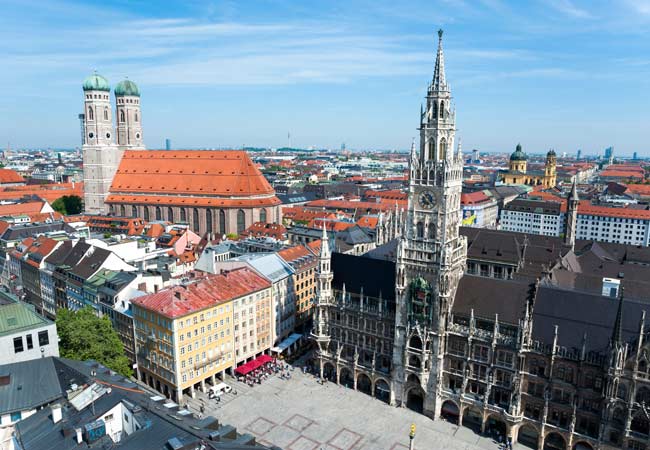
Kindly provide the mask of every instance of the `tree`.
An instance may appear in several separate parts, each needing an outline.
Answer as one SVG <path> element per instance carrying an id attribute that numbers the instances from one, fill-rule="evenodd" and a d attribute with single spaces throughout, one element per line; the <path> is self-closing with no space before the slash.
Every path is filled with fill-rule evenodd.
<path id="1" fill-rule="evenodd" d="M 86 307 L 78 311 L 73 311 L 63 308 L 57 311 L 56 323 L 58 332 L 60 353 L 62 357 L 83 361 L 92 359 L 125 376 L 131 376 L 132 372 L 129 361 L 124 352 L 123 345 L 107 316 L 101 318 L 96 315 L 94 309 L 90 307 Z"/>
<path id="2" fill-rule="evenodd" d="M 51 206 L 56 211 L 64 215 L 71 215 L 80 214 L 83 209 L 82 200 L 79 196 L 73 195 L 68 196 L 64 195 L 53 202 Z"/>

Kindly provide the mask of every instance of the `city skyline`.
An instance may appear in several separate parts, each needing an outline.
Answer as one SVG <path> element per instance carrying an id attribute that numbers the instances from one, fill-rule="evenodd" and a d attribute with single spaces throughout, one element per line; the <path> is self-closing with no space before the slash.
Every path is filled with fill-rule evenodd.
<path id="1" fill-rule="evenodd" d="M 260 146 L 337 147 L 344 141 L 349 149 L 407 148 L 418 124 L 416 111 L 435 61 L 436 28 L 444 27 L 447 68 L 456 102 L 460 106 L 457 122 L 465 150 L 509 152 L 519 141 L 529 153 L 541 153 L 550 148 L 573 155 L 580 147 L 584 154 L 601 154 L 604 148 L 613 145 L 617 155 L 649 156 L 643 137 L 643 125 L 650 117 L 642 101 L 648 88 L 647 75 L 650 61 L 640 55 L 647 54 L 650 19 L 650 4 L 646 1 L 624 1 L 611 8 L 604 2 L 539 1 L 521 5 L 495 0 L 485 0 L 474 5 L 463 2 L 412 3 L 402 9 L 380 2 L 337 5 L 315 2 L 308 7 L 276 2 L 260 2 L 243 7 L 232 3 L 194 2 L 188 5 L 172 4 L 163 11 L 142 3 L 132 7 L 117 3 L 55 1 L 46 3 L 8 1 L 0 33 L 9 48 L 0 80 L 9 90 L 0 105 L 6 119 L 0 126 L 0 137 L 18 147 L 70 147 L 79 145 L 77 116 L 82 106 L 81 81 L 95 69 L 108 78 L 112 86 L 127 76 L 141 86 L 145 144 L 150 148 L 164 148 L 164 138 L 171 138 L 175 148 Z M 44 111 L 45 101 L 53 108 Z"/>

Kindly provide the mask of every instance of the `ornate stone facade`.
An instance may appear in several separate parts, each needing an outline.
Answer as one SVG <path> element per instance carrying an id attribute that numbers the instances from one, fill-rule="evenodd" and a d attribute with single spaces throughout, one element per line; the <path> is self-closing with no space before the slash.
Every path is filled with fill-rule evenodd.
<path id="1" fill-rule="evenodd" d="M 647 280 L 650 250 L 640 247 L 575 240 L 576 214 L 567 214 L 569 234 L 564 238 L 459 227 L 462 161 L 457 153 L 448 150 L 454 139 L 453 112 L 449 109 L 450 93 L 445 81 L 442 49 L 439 45 L 435 74 L 422 115 L 420 153 L 412 149 L 407 219 L 400 237 L 362 256 L 331 253 L 327 236 L 324 232 L 317 274 L 317 301 L 312 339 L 317 343 L 314 360 L 323 378 L 367 393 L 396 406 L 409 407 L 435 419 L 442 418 L 484 433 L 506 437 L 529 448 L 583 450 L 624 448 L 638 450 L 650 449 L 650 345 L 645 320 L 650 284 Z M 617 278 L 627 291 L 605 291 L 605 279 Z M 578 200 L 576 192 L 571 193 L 569 209 L 574 210 Z"/>

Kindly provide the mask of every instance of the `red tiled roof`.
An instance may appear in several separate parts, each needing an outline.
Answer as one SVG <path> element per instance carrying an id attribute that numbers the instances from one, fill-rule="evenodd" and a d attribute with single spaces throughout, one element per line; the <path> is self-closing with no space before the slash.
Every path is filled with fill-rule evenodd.
<path id="1" fill-rule="evenodd" d="M 392 210 L 395 206 L 395 202 L 391 201 L 384 203 L 352 201 L 338 200 L 331 200 L 323 199 L 321 200 L 315 200 L 307 203 L 306 206 L 313 208 L 320 208 L 331 209 L 372 211 L 375 212 Z"/>
<path id="2" fill-rule="evenodd" d="M 461 193 L 461 204 L 465 205 L 482 203 L 491 199 L 482 191 L 476 191 L 478 192 L 466 193 Z"/>
<path id="3" fill-rule="evenodd" d="M 138 203 L 189 206 L 220 206 L 243 207 L 268 206 L 280 204 L 273 189 L 249 157 L 245 151 L 196 151 L 186 150 L 158 151 L 126 150 L 114 177 L 107 203 Z"/>
<path id="4" fill-rule="evenodd" d="M 578 213 L 584 215 L 591 215 L 605 217 L 615 217 L 637 219 L 650 220 L 650 210 L 629 208 L 625 207 L 612 207 L 593 205 L 587 200 L 579 201 L 578 209 Z"/>
<path id="5" fill-rule="evenodd" d="M 278 254 L 285 262 L 289 263 L 294 261 L 302 257 L 310 257 L 314 255 L 308 250 L 305 246 L 301 245 L 296 245 L 279 251 Z"/>
<path id="6" fill-rule="evenodd" d="M 337 231 L 335 232 L 343 231 L 354 226 L 354 223 L 347 222 L 334 220 L 320 219 L 312 219 L 307 226 L 310 228 L 322 229 L 324 224 L 327 231 L 333 231 Z"/>
<path id="7" fill-rule="evenodd" d="M 288 219 L 295 221 L 301 221 L 308 222 L 313 219 L 318 218 L 328 218 L 335 219 L 336 215 L 330 212 L 321 210 L 313 210 L 307 209 L 303 207 L 287 207 L 282 209 L 282 214 L 283 218 Z"/>
<path id="8" fill-rule="evenodd" d="M 132 303 L 146 309 L 172 319 L 180 317 L 262 290 L 271 286 L 270 282 L 251 269 L 245 267 L 215 275 L 208 275 L 196 282 L 183 286 L 177 286 L 162 290 L 156 293 L 132 299 Z"/>
<path id="9" fill-rule="evenodd" d="M 318 255 L 320 254 L 321 246 L 321 240 L 319 239 L 308 243 L 307 246 L 314 254 Z"/>
<path id="10" fill-rule="evenodd" d="M 378 222 L 378 217 L 376 216 L 366 216 L 368 215 L 360 217 L 357 221 L 356 224 L 362 227 L 374 229 L 377 226 Z"/>
<path id="11" fill-rule="evenodd" d="M 0 216 L 5 216 L 23 214 L 33 214 L 40 213 L 44 206 L 45 202 L 33 201 L 31 202 L 27 202 L 11 204 L 0 205 Z"/>
<path id="12" fill-rule="evenodd" d="M 45 200 L 51 203 L 62 196 L 69 195 L 75 195 L 83 198 L 83 183 L 74 183 L 74 188 L 72 183 L 57 183 L 55 184 L 17 186 L 0 187 L 0 200 L 5 199 L 13 199 L 20 198 L 24 196 L 36 196 Z"/>
<path id="13" fill-rule="evenodd" d="M 627 184 L 626 186 L 628 191 L 635 194 L 642 195 L 650 195 L 650 184 Z"/>
<path id="14" fill-rule="evenodd" d="M 368 190 L 364 192 L 365 197 L 370 198 L 378 198 L 396 200 L 404 200 L 404 201 L 408 200 L 408 196 L 405 192 L 398 190 L 392 190 L 379 191 L 375 190 Z"/>
<path id="15" fill-rule="evenodd" d="M 15 171 L 10 169 L 0 168 L 0 184 L 9 183 L 24 183 L 25 181 L 23 177 Z"/>
<path id="16" fill-rule="evenodd" d="M 282 240 L 286 239 L 287 233 L 287 228 L 280 224 L 261 222 L 255 222 L 249 227 L 245 230 L 240 233 L 240 236 L 245 237 L 251 236 L 256 237 L 268 236 L 278 240 Z"/>

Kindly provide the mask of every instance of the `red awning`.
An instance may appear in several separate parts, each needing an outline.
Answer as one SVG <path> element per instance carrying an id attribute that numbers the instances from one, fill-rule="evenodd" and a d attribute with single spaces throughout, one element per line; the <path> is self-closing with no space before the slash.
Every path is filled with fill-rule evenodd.
<path id="1" fill-rule="evenodd" d="M 249 362 L 242 365 L 235 369 L 235 373 L 242 375 L 245 375 L 254 370 L 258 368 L 264 364 L 273 360 L 272 356 L 266 355 L 261 355 L 261 356 Z"/>

